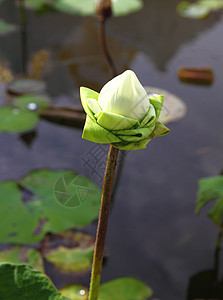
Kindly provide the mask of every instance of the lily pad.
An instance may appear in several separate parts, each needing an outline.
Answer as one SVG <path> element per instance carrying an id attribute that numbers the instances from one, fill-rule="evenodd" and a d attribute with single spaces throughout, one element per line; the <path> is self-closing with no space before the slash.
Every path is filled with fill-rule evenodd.
<path id="1" fill-rule="evenodd" d="M 211 10 L 215 10 L 222 9 L 223 7 L 223 0 L 199 0 L 198 3 L 203 6 Z"/>
<path id="2" fill-rule="evenodd" d="M 180 98 L 166 90 L 154 87 L 150 87 L 146 86 L 147 87 L 144 87 L 148 94 L 148 95 L 153 94 L 160 94 L 164 95 L 164 102 L 159 119 L 162 123 L 166 124 L 178 121 L 183 118 L 186 114 L 187 113 L 187 109 L 186 105 Z"/>
<path id="3" fill-rule="evenodd" d="M 39 10 L 43 10 L 45 7 L 49 5 L 50 7 L 51 1 L 49 0 L 34 0 L 36 1 L 30 0 L 23 0 L 25 4 L 26 7 L 29 8 L 39 11 Z"/>
<path id="4" fill-rule="evenodd" d="M 143 2 L 140 0 L 112 0 L 112 7 L 114 16 L 123 16 L 128 14 L 131 13 L 135 12 L 143 8 Z"/>
<path id="5" fill-rule="evenodd" d="M 75 248 L 73 249 L 62 247 L 52 250 L 45 256 L 46 260 L 52 263 L 59 269 L 65 272 L 80 272 L 88 270 L 90 270 L 92 262 L 94 247 L 92 247 L 88 249 Z"/>
<path id="6" fill-rule="evenodd" d="M 34 269 L 28 265 L 14 265 L 12 264 L 4 263 L 0 265 L 0 300 L 9 299 L 23 300 L 26 299 L 42 299 L 65 300 L 70 300 L 62 295 L 56 290 L 51 281 L 44 275 L 38 271 Z"/>
<path id="7" fill-rule="evenodd" d="M 13 24 L 10 24 L 1 19 L 0 20 L 0 35 L 3 35 L 14 32 L 16 29 L 17 31 L 17 26 Z"/>
<path id="8" fill-rule="evenodd" d="M 26 247 L 15 246 L 15 247 L 5 250 L 0 252 L 0 263 L 14 263 L 12 264 L 26 263 L 30 265 L 34 268 L 38 270 L 43 272 L 44 270 L 43 261 L 42 257 L 38 251 L 37 250 Z"/>
<path id="9" fill-rule="evenodd" d="M 67 297 L 72 300 L 87 300 L 88 294 L 88 290 L 86 288 L 79 285 L 70 285 L 60 290 L 63 296 Z"/>
<path id="10" fill-rule="evenodd" d="M 68 230 L 70 231 L 67 231 L 55 234 L 50 234 L 45 236 L 44 240 L 41 241 L 42 248 L 42 252 L 44 256 L 51 250 L 60 246 L 61 246 L 69 248 L 75 248 L 88 249 L 92 247 L 94 245 L 95 239 L 93 236 L 78 231 L 74 231 Z"/>
<path id="11" fill-rule="evenodd" d="M 193 19 L 202 19 L 208 16 L 210 12 L 210 8 L 199 3 L 191 3 L 187 1 L 184 1 L 178 4 L 177 9 L 178 12 L 181 16 Z"/>
<path id="12" fill-rule="evenodd" d="M 25 0 L 25 4 L 29 7 L 36 10 L 44 10 L 45 7 L 50 7 L 64 13 L 73 14 L 77 14 L 82 16 L 95 15 L 95 10 L 96 2 L 91 0 L 59 0 L 55 1 L 43 0 L 39 0 L 35 1 L 31 0 Z M 114 16 L 119 16 L 126 15 L 133 12 L 140 10 L 143 6 L 143 2 L 140 0 L 112 0 L 112 7 Z"/>
<path id="13" fill-rule="evenodd" d="M 198 214 L 203 206 L 210 202 L 211 201 L 216 200 L 218 201 L 214 202 L 214 207 L 209 211 L 208 216 L 214 221 L 216 225 L 222 229 L 223 229 L 223 176 L 216 176 L 214 177 L 210 177 L 204 178 L 199 181 L 199 187 L 197 200 L 196 205 L 196 213 Z"/>
<path id="14" fill-rule="evenodd" d="M 143 282 L 133 278 L 119 278 L 103 284 L 102 284 L 99 291 L 99 295 L 98 300 L 132 300 L 132 299 L 136 300 L 140 300 L 149 299 L 152 295 L 152 290 L 145 284 Z"/>
<path id="15" fill-rule="evenodd" d="M 33 112 L 29 111 L 23 111 L 15 108 L 7 107 L 0 107 L 0 132 L 20 132 L 27 131 L 32 129 L 37 125 L 39 118 L 37 114 Z"/>
<path id="16" fill-rule="evenodd" d="M 14 181 L 4 182 L 0 183 L 0 203 L 1 207 L 0 214 L 2 229 L 0 232 L 0 242 L 22 243 L 24 244 L 41 241 L 48 232 L 55 233 L 61 232 L 69 229 L 82 227 L 87 225 L 98 216 L 100 204 L 100 197 L 101 193 L 99 188 L 93 184 L 90 180 L 73 172 L 63 171 L 43 170 L 39 170 L 29 174 L 21 180 L 18 188 L 18 183 Z M 69 174 L 71 181 L 66 183 L 61 189 L 65 189 L 61 199 L 55 195 L 55 189 L 56 183 L 60 182 L 61 178 L 65 178 L 67 173 Z M 74 207 L 66 206 L 63 201 L 70 193 L 72 197 L 77 199 Z M 83 184 L 87 183 L 88 193 L 86 194 L 86 188 Z M 72 178 L 76 180 L 72 186 Z M 65 191 L 69 184 L 69 191 Z M 82 196 L 82 190 L 85 190 Z M 79 202 L 79 206 L 75 205 Z"/>
<path id="17" fill-rule="evenodd" d="M 32 110 L 40 109 L 44 109 L 47 108 L 50 102 L 50 98 L 44 95 L 26 94 L 19 96 L 14 98 L 13 105 L 21 109 Z"/>
<path id="18" fill-rule="evenodd" d="M 133 278 L 119 278 L 103 284 L 100 287 L 98 300 L 141 300 L 150 299 L 152 296 L 152 290 L 146 285 L 143 282 Z M 73 285 L 61 289 L 61 293 L 66 296 L 73 300 L 79 299 L 77 297 L 77 292 L 81 287 Z M 83 295 L 81 299 L 85 300 L 87 295 Z M 83 288 L 83 294 L 85 291 Z"/>
<path id="19" fill-rule="evenodd" d="M 46 84 L 45 82 L 40 80 L 31 79 L 25 78 L 27 79 L 18 79 L 12 82 L 8 87 L 8 92 L 11 94 L 16 95 L 31 94 L 35 94 L 44 92 L 46 88 Z"/>

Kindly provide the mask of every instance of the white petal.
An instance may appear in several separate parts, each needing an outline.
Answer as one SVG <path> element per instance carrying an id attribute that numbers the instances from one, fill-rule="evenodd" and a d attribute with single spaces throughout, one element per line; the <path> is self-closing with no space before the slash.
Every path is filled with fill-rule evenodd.
<path id="1" fill-rule="evenodd" d="M 145 90 L 141 84 L 133 71 L 128 70 L 123 73 L 110 81 L 103 87 L 99 95 L 98 101 L 103 111 L 109 112 L 121 115 L 127 117 L 135 119 L 140 121 L 146 114 L 148 112 L 150 105 L 149 99 Z"/>

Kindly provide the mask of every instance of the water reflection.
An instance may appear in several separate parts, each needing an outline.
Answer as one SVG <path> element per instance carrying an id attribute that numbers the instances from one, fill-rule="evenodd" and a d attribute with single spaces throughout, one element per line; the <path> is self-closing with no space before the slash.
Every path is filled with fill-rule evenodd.
<path id="1" fill-rule="evenodd" d="M 99 43 L 97 22 L 95 18 L 86 18 L 83 25 L 78 30 L 74 30 L 66 39 L 60 49 L 59 54 L 59 58 L 61 62 L 71 61 L 68 67 L 70 73 L 77 83 L 77 86 L 83 85 L 99 91 L 101 87 L 109 78 L 109 71 L 107 63 L 102 54 Z M 128 69 L 130 64 L 136 53 L 135 47 L 128 47 L 119 41 L 117 41 L 113 38 L 108 38 L 108 46 L 114 60 L 118 67 L 118 72 Z"/>
<path id="2" fill-rule="evenodd" d="M 221 256 L 221 249 L 217 249 L 215 250 L 214 261 L 215 261 L 213 269 L 204 270 L 197 273 L 190 278 L 187 294 L 187 300 L 202 299 L 223 299 L 223 278 L 220 274 Z"/>
<path id="3" fill-rule="evenodd" d="M 222 18 L 220 13 L 211 14 L 206 20 L 192 20 L 180 17 L 176 12 L 176 7 L 180 0 L 156 0 L 154 1 L 144 1 L 144 9 L 135 14 L 127 16 L 129 17 L 113 19 L 110 26 L 109 34 L 127 45 L 134 47 L 146 53 L 149 57 L 157 69 L 161 71 L 165 70 L 169 61 L 173 58 L 183 45 L 195 40 L 202 32 L 209 30 Z"/>

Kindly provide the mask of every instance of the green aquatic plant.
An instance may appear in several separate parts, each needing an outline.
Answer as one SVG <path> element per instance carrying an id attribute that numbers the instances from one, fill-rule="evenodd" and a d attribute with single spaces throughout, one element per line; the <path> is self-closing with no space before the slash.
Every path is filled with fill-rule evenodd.
<path id="1" fill-rule="evenodd" d="M 192 19 L 203 19 L 207 17 L 212 11 L 217 11 L 215 10 L 223 9 L 223 0 L 196 0 L 198 1 L 194 2 L 183 1 L 178 4 L 177 9 L 178 12 L 181 16 Z"/>
<path id="2" fill-rule="evenodd" d="M 96 92 L 87 88 L 81 87 L 80 93 L 83 106 L 87 115 L 85 126 L 83 132 L 83 138 L 96 143 L 108 143 L 120 149 L 127 150 L 144 149 L 151 139 L 155 137 L 167 134 L 170 130 L 164 125 L 158 121 L 163 104 L 164 96 L 155 94 L 148 96 L 146 91 L 140 83 L 133 71 L 128 70 L 110 81 L 104 86 L 99 94 Z"/>
<path id="3" fill-rule="evenodd" d="M 145 148 L 148 142 L 154 137 L 163 135 L 168 133 L 169 129 L 158 120 L 163 103 L 163 95 L 152 95 L 149 97 L 137 78 L 133 71 L 128 70 L 120 75 L 115 77 L 104 86 L 99 94 L 87 88 L 81 87 L 80 91 L 82 103 L 86 113 L 87 117 L 82 137 L 93 142 L 111 144 L 109 151 L 105 173 L 101 202 L 95 249 L 92 267 L 92 271 L 89 295 L 89 300 L 97 300 L 99 291 L 104 248 L 113 184 L 119 149 L 126 150 L 135 150 Z"/>

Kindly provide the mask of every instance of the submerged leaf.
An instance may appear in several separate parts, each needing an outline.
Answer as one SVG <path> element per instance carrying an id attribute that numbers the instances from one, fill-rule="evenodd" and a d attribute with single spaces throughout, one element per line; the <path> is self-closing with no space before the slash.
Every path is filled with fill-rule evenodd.
<path id="1" fill-rule="evenodd" d="M 16 29 L 17 31 L 17 26 L 13 24 L 6 23 L 4 20 L 0 19 L 0 35 L 2 35 L 10 33 L 15 31 Z"/>
<path id="2" fill-rule="evenodd" d="M 51 250 L 45 257 L 48 261 L 52 263 L 59 269 L 65 272 L 79 272 L 89 270 L 91 266 L 93 254 L 93 247 L 92 247 L 88 249 L 74 248 L 66 248 L 62 246 L 54 250 Z"/>

